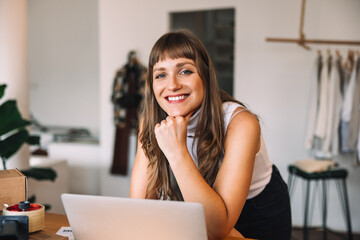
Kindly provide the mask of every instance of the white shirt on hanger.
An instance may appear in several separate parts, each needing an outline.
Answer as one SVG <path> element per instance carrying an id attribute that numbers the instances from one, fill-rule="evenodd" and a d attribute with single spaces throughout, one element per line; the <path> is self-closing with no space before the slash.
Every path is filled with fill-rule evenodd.
<path id="1" fill-rule="evenodd" d="M 321 72 L 320 81 L 320 100 L 316 126 L 315 132 L 315 136 L 321 139 L 325 138 L 327 122 L 328 100 L 328 67 L 327 62 L 323 60 L 322 68 Z"/>
<path id="2" fill-rule="evenodd" d="M 309 150 L 313 148 L 313 142 L 315 130 L 316 120 L 318 108 L 318 75 L 319 59 L 317 59 L 313 65 L 312 75 L 313 73 L 313 75 L 311 79 L 310 90 L 310 99 L 308 116 L 307 125 L 308 123 L 305 141 L 305 149 Z"/>
<path id="3" fill-rule="evenodd" d="M 349 122 L 351 118 L 351 116 L 353 101 L 355 91 L 356 75 L 355 67 L 352 71 L 348 86 L 347 87 L 345 94 L 343 103 L 342 107 L 342 111 L 341 116 L 342 121 Z"/>

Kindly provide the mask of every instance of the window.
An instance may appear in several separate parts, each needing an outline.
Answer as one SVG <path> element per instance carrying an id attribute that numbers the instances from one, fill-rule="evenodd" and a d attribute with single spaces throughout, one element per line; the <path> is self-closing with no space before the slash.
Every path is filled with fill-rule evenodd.
<path id="1" fill-rule="evenodd" d="M 208 51 L 213 62 L 216 73 L 218 83 L 220 88 L 233 96 L 234 61 L 234 30 L 235 22 L 234 18 L 235 14 L 235 9 L 221 9 L 219 10 L 198 11 L 186 12 L 176 12 L 170 13 L 170 25 L 172 30 L 183 29 L 187 29 L 194 33 L 203 43 Z"/>

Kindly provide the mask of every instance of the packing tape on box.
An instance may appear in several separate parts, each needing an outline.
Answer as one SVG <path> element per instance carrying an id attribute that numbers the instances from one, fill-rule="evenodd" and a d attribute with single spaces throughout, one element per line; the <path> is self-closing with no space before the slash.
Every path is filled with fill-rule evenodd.
<path id="1" fill-rule="evenodd" d="M 43 205 L 39 204 L 30 204 L 30 208 L 28 208 L 24 211 L 20 210 L 18 204 L 3 209 L 3 211 L 2 215 L 10 215 L 15 216 L 24 215 L 28 216 L 29 220 L 29 233 L 41 230 L 45 227 L 45 208 Z"/>

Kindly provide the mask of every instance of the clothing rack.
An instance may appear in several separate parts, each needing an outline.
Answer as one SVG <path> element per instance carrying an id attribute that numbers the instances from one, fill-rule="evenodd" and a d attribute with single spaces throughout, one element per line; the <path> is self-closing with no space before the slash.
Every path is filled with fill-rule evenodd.
<path id="1" fill-rule="evenodd" d="M 304 23 L 305 8 L 306 0 L 302 0 L 301 13 L 300 25 L 299 32 L 299 38 L 295 39 L 291 38 L 266 38 L 267 43 L 268 42 L 275 42 L 292 43 L 296 43 L 308 50 L 310 50 L 310 47 L 305 44 L 327 44 L 348 45 L 360 45 L 360 41 L 355 41 L 337 40 L 333 40 L 321 39 L 323 40 L 317 39 L 306 39 L 303 31 Z"/>
<path id="2" fill-rule="evenodd" d="M 346 155 L 354 154 L 354 166 L 360 166 L 360 127 L 359 123 L 360 117 L 360 50 L 348 49 L 342 52 L 338 49 L 329 49 L 317 50 L 316 65 L 313 76 L 315 81 L 311 81 L 311 93 L 308 118 L 308 127 L 305 140 L 305 148 L 312 151 L 315 158 L 323 159 L 324 158 L 330 159 L 334 157 L 341 158 Z"/>

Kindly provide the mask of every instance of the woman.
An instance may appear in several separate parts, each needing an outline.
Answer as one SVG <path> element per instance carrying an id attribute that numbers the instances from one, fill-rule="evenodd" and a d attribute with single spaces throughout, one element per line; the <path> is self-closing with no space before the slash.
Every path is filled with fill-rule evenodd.
<path id="1" fill-rule="evenodd" d="M 145 96 L 140 128 L 138 148 L 131 179 L 130 197 L 135 198 L 166 199 L 199 202 L 204 206 L 207 229 L 209 239 L 221 239 L 227 236 L 243 236 L 248 238 L 269 239 L 290 239 L 291 221 L 289 198 L 287 187 L 275 166 L 269 161 L 257 117 L 242 104 L 218 89 L 214 70 L 210 57 L 201 42 L 192 34 L 186 31 L 165 33 L 155 44 L 150 54 L 145 91 Z"/>

